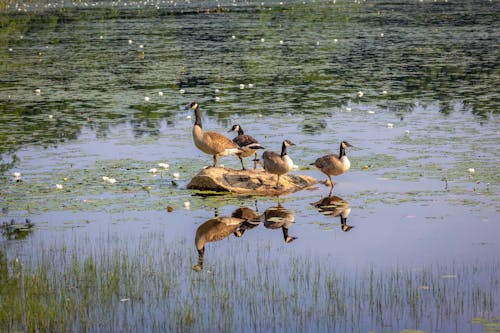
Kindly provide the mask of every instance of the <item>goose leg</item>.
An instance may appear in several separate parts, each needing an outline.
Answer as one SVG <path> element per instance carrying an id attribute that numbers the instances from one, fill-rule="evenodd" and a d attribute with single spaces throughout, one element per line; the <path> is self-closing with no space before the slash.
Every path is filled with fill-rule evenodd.
<path id="1" fill-rule="evenodd" d="M 275 189 L 278 189 L 279 187 L 279 183 L 280 175 L 277 176 L 277 181 L 275 187 Z"/>
<path id="2" fill-rule="evenodd" d="M 242 166 L 242 170 L 246 170 L 244 166 L 242 157 L 240 156 L 238 156 L 240 160 Z"/>
<path id="3" fill-rule="evenodd" d="M 254 160 L 254 171 L 256 169 L 257 165 L 257 153 L 255 153 Z"/>
<path id="4" fill-rule="evenodd" d="M 217 167 L 218 160 L 218 156 L 217 155 L 213 155 L 213 160 L 214 162 L 213 167 Z"/>

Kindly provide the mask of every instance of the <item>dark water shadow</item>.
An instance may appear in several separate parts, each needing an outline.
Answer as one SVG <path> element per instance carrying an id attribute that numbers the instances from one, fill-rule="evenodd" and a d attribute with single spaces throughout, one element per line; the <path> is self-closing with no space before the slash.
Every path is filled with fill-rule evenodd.
<path id="1" fill-rule="evenodd" d="M 331 195 L 331 191 L 330 195 L 310 204 L 317 208 L 320 213 L 326 216 L 336 217 L 340 217 L 340 225 L 342 231 L 347 232 L 351 230 L 355 226 L 347 225 L 347 219 L 351 212 L 351 208 L 349 202 L 337 196 Z"/>

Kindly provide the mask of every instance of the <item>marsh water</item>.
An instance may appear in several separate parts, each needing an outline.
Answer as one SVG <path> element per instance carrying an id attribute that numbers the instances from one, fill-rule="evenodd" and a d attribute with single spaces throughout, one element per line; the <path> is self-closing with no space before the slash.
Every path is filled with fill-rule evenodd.
<path id="1" fill-rule="evenodd" d="M 1 159 L 0 331 L 181 331 L 498 332 L 500 328 L 499 109 L 499 1 L 438 1 L 377 2 L 331 1 L 280 2 L 224 1 L 4 2 L 0 4 L 0 146 Z M 297 144 L 288 151 L 298 169 L 291 172 L 323 180 L 327 177 L 309 165 L 319 156 L 338 152 L 340 141 L 346 140 L 354 146 L 347 151 L 352 169 L 335 179 L 333 195 L 323 183 L 283 197 L 246 197 L 186 190 L 187 182 L 213 159 L 195 148 L 192 139 L 193 113 L 184 107 L 193 100 L 201 104 L 204 128 L 225 133 L 236 123 L 268 149 L 278 151 L 284 138 Z M 194 244 L 197 229 L 210 230 L 212 217 L 229 217 L 242 207 L 253 215 L 253 222 L 227 232 L 222 240 L 207 242 L 201 259 Z M 240 169 L 239 159 L 231 155 L 220 160 L 227 167 Z M 28 218 L 33 228 L 22 227 Z"/>

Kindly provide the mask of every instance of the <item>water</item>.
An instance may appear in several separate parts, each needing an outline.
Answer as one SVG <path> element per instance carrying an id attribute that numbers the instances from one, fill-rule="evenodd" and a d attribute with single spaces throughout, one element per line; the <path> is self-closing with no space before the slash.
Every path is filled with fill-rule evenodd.
<path id="1" fill-rule="evenodd" d="M 117 316 L 106 329 L 126 331 L 123 316 L 129 313 L 129 330 L 165 329 L 260 330 L 266 331 L 307 330 L 375 331 L 413 329 L 453 332 L 465 327 L 474 332 L 497 322 L 499 240 L 498 197 L 499 124 L 498 25 L 499 6 L 497 1 L 384 3 L 378 2 L 254 2 L 172 3 L 160 2 L 39 3 L 7 4 L 0 8 L 0 84 L 1 222 L 31 220 L 37 227 L 22 240 L 0 239 L 2 250 L 11 261 L 17 258 L 27 267 L 44 265 L 43 252 L 76 251 L 82 262 L 90 256 L 106 259 L 113 250 L 154 272 L 152 282 L 144 285 L 144 295 L 131 298 L 149 320 L 144 325 L 120 299 L 100 300 L 99 314 Z M 295 173 L 309 175 L 321 180 L 327 177 L 307 165 L 317 157 L 337 151 L 341 139 L 356 146 L 347 152 L 353 168 L 337 179 L 334 194 L 349 203 L 351 210 L 346 223 L 354 228 L 344 232 L 339 217 L 326 216 L 311 204 L 328 195 L 329 189 L 322 185 L 281 198 L 194 195 L 184 187 L 192 177 L 213 160 L 196 149 L 191 139 L 192 113 L 183 107 L 194 100 L 201 103 L 205 128 L 225 133 L 236 122 L 268 149 L 277 150 L 285 137 L 296 143 L 289 154 L 301 169 Z M 229 217 L 240 206 L 262 213 L 279 204 L 291 212 L 295 221 L 287 230 L 296 240 L 285 244 L 281 229 L 268 229 L 261 223 L 238 238 L 232 236 L 206 245 L 202 272 L 191 271 L 199 258 L 194 245 L 196 229 L 216 214 Z M 431 290 L 433 294 L 420 300 L 431 313 L 414 311 L 410 295 L 403 303 L 385 303 L 383 312 L 365 301 L 372 269 L 385 281 L 392 277 L 397 290 Z M 299 281 L 314 281 L 323 296 L 336 275 L 350 307 L 370 310 L 342 313 L 342 306 L 323 308 L 335 298 L 310 298 L 314 286 Z M 222 320 L 221 315 L 195 312 L 205 307 L 199 299 L 212 298 L 212 308 L 231 306 L 231 318 Z M 276 318 L 295 316 L 303 323 L 272 321 L 263 310 L 278 299 L 282 302 Z M 176 294 L 158 295 L 157 270 L 171 277 Z M 440 302 L 454 297 L 466 300 L 452 317 Z M 245 289 L 260 290 L 244 304 L 235 291 Z M 100 330 L 79 319 L 68 325 L 74 329 Z M 65 259 L 54 260 L 55 275 L 68 269 Z M 220 163 L 239 169 L 239 159 L 225 156 Z M 147 171 L 164 161 L 171 167 L 154 175 Z M 482 292 L 494 300 L 491 306 L 473 298 Z M 288 289 L 305 310 L 299 311 L 285 294 Z M 380 292 L 390 300 L 389 283 L 382 282 Z M 406 272 L 409 284 L 400 283 L 395 272 Z M 103 176 L 116 178 L 114 185 L 102 181 Z M 443 299 L 439 298 L 441 285 L 448 288 Z M 16 182 L 13 172 L 21 172 L 22 182 Z M 164 303 L 152 314 L 151 306 Z M 189 310 L 198 318 L 191 323 Z M 230 283 L 233 293 L 223 289 Z"/>

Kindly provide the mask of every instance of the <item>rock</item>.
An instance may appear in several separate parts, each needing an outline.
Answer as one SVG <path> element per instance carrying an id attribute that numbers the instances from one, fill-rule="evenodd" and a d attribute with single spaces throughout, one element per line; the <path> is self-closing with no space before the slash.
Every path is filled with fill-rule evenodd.
<path id="1" fill-rule="evenodd" d="M 225 191 L 237 194 L 252 195 L 274 196 L 292 193 L 301 190 L 318 183 L 316 179 L 312 177 L 303 175 L 287 174 L 281 176 L 278 190 L 274 187 L 276 183 L 277 176 L 269 173 L 264 170 L 235 170 L 227 168 L 215 167 L 209 167 L 199 172 L 190 182 L 187 186 L 188 189 L 192 189 L 208 191 Z"/>

